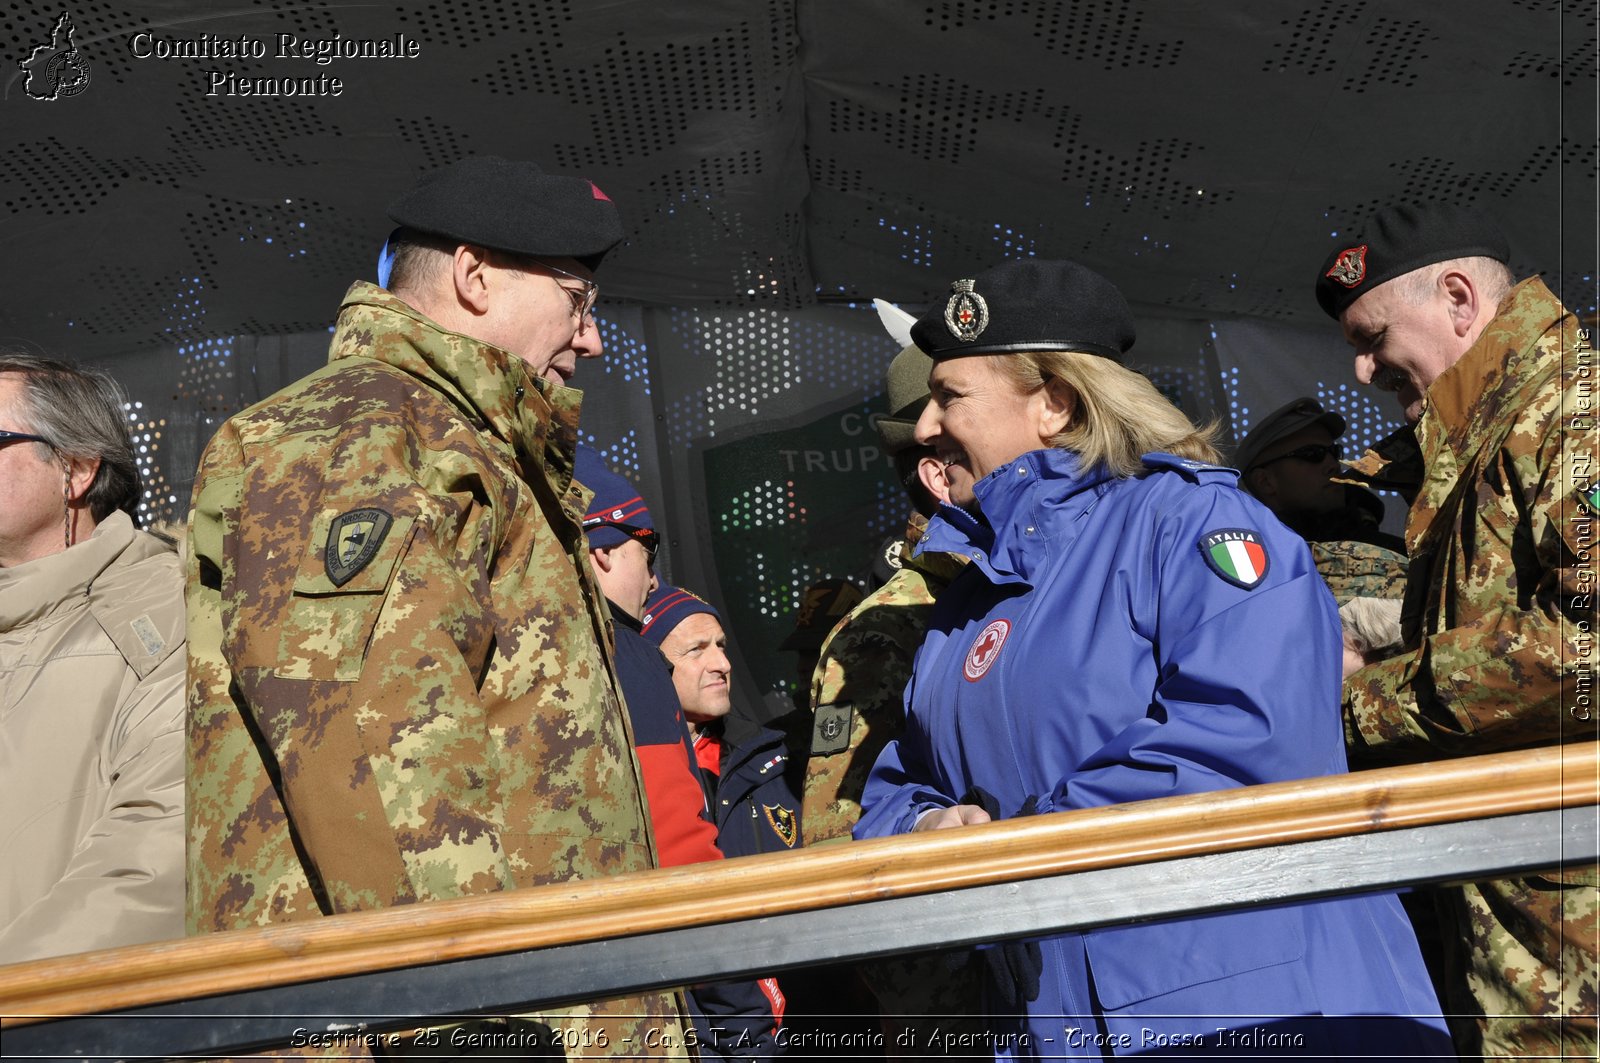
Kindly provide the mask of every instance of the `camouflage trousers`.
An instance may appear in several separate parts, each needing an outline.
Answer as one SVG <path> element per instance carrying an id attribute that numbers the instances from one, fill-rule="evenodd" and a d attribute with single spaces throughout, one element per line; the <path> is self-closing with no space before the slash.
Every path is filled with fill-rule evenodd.
<path id="1" fill-rule="evenodd" d="M 1600 910 L 1594 867 L 1541 876 L 1477 883 L 1436 892 L 1445 937 L 1446 1011 L 1450 1013 L 1457 1049 L 1463 1059 L 1596 1059 L 1596 1014 L 1600 1001 Z"/>

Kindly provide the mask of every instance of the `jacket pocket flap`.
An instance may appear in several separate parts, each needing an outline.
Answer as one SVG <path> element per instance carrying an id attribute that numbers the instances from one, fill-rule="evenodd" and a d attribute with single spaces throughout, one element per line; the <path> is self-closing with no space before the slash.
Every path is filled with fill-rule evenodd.
<path id="1" fill-rule="evenodd" d="M 1231 913 L 1168 922 L 1097 930 L 1085 933 L 1085 945 L 1100 1003 L 1109 1010 L 1199 984 L 1216 981 L 1251 970 L 1297 961 L 1305 955 L 1303 916 L 1295 907 Z"/>

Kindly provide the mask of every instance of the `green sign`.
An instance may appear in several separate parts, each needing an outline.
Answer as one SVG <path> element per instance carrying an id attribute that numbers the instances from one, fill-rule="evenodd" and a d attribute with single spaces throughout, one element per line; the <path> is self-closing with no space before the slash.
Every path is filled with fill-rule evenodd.
<path id="1" fill-rule="evenodd" d="M 783 427 L 760 427 L 727 442 L 720 438 L 703 452 L 703 480 L 710 525 L 709 559 L 715 567 L 730 632 L 735 633 L 745 669 L 762 692 L 794 688 L 797 654 L 777 648 L 795 628 L 796 610 L 806 586 L 825 577 L 849 577 L 861 584 L 884 538 L 902 533 L 910 504 L 872 422 L 885 407 L 882 395 L 831 412 L 807 411 L 804 422 Z"/>

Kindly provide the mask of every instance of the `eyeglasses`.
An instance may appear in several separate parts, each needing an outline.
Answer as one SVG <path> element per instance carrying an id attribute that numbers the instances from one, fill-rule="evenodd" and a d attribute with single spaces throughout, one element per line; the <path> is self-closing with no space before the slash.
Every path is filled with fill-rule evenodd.
<path id="1" fill-rule="evenodd" d="M 1327 457 L 1340 461 L 1342 450 L 1338 442 L 1328 444 L 1307 444 L 1266 461 L 1257 463 L 1253 468 L 1261 468 L 1286 459 L 1294 459 L 1311 464 L 1319 464 Z"/>
<path id="2" fill-rule="evenodd" d="M 653 566 L 660 542 L 659 534 L 652 529 L 642 528 L 619 522 L 602 520 L 585 525 L 586 532 L 595 527 L 610 527 L 622 532 L 631 538 L 641 543 L 647 554 L 648 563 Z"/>
<path id="3" fill-rule="evenodd" d="M 597 283 L 550 264 L 535 257 L 534 261 L 544 268 L 556 274 L 579 282 L 583 287 L 581 291 L 574 290 L 565 285 L 557 285 L 572 299 L 574 316 L 579 320 L 581 332 L 588 317 L 592 311 L 598 297 L 599 287 Z"/>
<path id="4" fill-rule="evenodd" d="M 15 442 L 35 441 L 54 447 L 49 440 L 37 435 L 14 432 L 6 430 L 0 430 L 0 446 L 6 445 Z"/>

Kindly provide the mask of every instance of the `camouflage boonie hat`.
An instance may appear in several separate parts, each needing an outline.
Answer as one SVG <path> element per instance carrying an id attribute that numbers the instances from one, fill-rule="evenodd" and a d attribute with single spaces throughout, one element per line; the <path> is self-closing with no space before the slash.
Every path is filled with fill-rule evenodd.
<path id="1" fill-rule="evenodd" d="M 875 422 L 877 431 L 886 448 L 892 455 L 915 445 L 914 431 L 916 423 L 930 396 L 928 381 L 934 360 L 913 344 L 904 348 L 892 361 L 887 372 L 886 385 L 889 412 Z"/>

